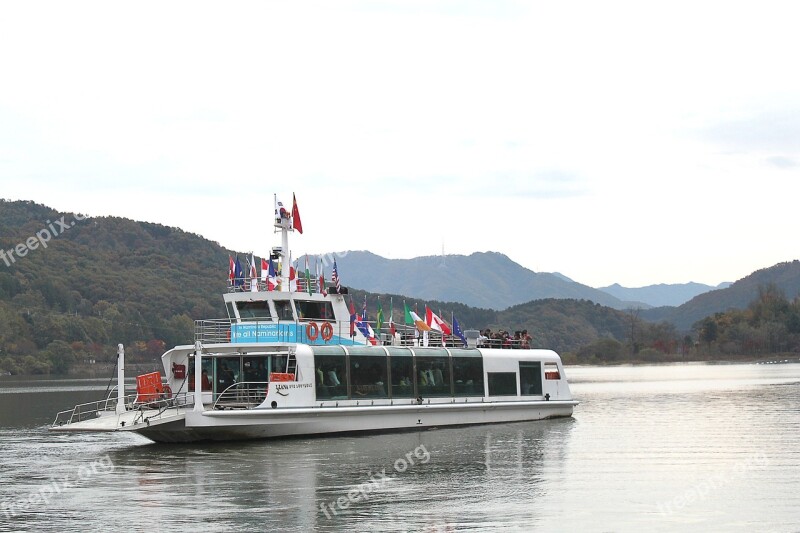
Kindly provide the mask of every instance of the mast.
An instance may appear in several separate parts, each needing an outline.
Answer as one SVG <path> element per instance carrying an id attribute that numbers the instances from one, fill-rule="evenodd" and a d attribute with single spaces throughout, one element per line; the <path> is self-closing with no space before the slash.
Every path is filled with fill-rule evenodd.
<path id="1" fill-rule="evenodd" d="M 280 255 L 280 263 L 281 267 L 279 272 L 281 292 L 289 292 L 290 265 L 288 265 L 288 258 L 289 248 L 288 233 L 292 226 L 292 222 L 290 214 L 281 203 L 277 202 L 277 195 L 275 195 L 275 221 L 274 226 L 282 232 Z"/>

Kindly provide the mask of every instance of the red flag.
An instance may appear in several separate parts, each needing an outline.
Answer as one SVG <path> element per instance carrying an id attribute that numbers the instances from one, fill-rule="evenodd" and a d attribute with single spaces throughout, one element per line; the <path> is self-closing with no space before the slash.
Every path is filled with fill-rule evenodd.
<path id="1" fill-rule="evenodd" d="M 228 277 L 231 284 L 233 284 L 235 277 L 235 265 L 234 261 L 230 255 L 229 256 L 229 275 Z"/>
<path id="2" fill-rule="evenodd" d="M 355 336 L 356 311 L 353 303 L 352 296 L 350 302 L 350 336 L 351 338 Z"/>
<path id="3" fill-rule="evenodd" d="M 302 225 L 297 204 L 295 196 L 293 192 L 293 197 L 292 220 L 292 227 L 302 234 L 303 232 Z"/>

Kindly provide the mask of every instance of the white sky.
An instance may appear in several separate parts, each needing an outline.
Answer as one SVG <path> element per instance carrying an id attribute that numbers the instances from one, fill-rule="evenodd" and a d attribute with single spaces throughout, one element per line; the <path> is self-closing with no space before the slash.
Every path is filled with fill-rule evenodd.
<path id="1" fill-rule="evenodd" d="M 271 227 L 274 192 L 287 205 L 296 192 L 306 234 L 293 238 L 294 254 L 363 249 L 391 258 L 481 251 L 499 251 L 536 272 L 559 272 L 590 286 L 735 281 L 755 270 L 797 258 L 800 161 L 800 5 L 795 2 L 557 2 L 452 1 L 328 2 L 3 2 L 0 6 L 0 198 L 33 200 L 61 210 L 153 221 L 198 233 L 229 248 L 263 254 L 275 243 Z"/>

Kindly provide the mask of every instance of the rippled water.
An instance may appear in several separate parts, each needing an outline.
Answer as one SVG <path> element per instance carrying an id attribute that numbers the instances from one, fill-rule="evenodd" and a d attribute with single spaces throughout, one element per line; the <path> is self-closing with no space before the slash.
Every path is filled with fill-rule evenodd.
<path id="1" fill-rule="evenodd" d="M 610 531 L 673 530 L 702 531 L 800 531 L 800 364 L 760 365 L 691 365 L 566 369 L 575 395 L 581 402 L 570 419 L 395 434 L 214 444 L 158 445 L 134 435 L 50 435 L 45 428 L 57 410 L 103 395 L 105 380 L 0 380 L 0 480 L 0 530 L 40 531 L 89 530 L 118 531 L 177 531 L 201 528 L 210 531 L 323 530 L 450 531 L 473 530 Z"/>

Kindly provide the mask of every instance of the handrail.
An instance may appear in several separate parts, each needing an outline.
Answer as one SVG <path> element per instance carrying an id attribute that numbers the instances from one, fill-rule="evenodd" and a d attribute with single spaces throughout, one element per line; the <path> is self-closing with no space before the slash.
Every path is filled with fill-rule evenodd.
<path id="1" fill-rule="evenodd" d="M 270 292 L 277 291 L 277 289 L 269 290 L 267 282 L 259 278 L 252 278 L 248 276 L 234 278 L 233 280 L 228 279 L 227 290 L 229 293 L 240 292 L 251 292 L 252 288 L 251 286 L 254 282 L 258 290 L 252 292 Z M 311 278 L 310 282 L 312 294 L 320 294 L 327 291 L 327 282 L 333 283 L 331 280 L 323 280 L 323 291 L 318 291 L 318 278 Z M 303 276 L 296 279 L 297 286 L 297 290 L 291 292 L 309 293 L 306 283 L 307 279 Z"/>
<path id="2" fill-rule="evenodd" d="M 234 408 L 247 409 L 260 405 L 265 400 L 267 393 L 268 382 L 238 382 L 226 388 L 223 392 L 219 394 L 212 407 L 214 409 Z"/>
<path id="3" fill-rule="evenodd" d="M 65 410 L 57 413 L 51 427 L 61 426 L 96 418 L 105 413 L 115 413 L 118 400 L 116 396 L 109 395 L 106 399 L 78 404 L 71 409 Z M 168 407 L 189 405 L 188 396 L 194 392 L 186 392 L 171 395 L 157 400 L 142 402 L 137 402 L 138 394 L 125 395 L 123 399 L 127 412 L 134 411 L 140 411 L 144 408 L 162 411 Z"/>
<path id="4" fill-rule="evenodd" d="M 209 319 L 195 320 L 195 340 L 205 344 L 228 343 L 232 342 L 231 326 L 252 326 L 252 342 L 289 343 L 330 344 L 350 344 L 350 321 L 314 318 L 274 321 L 268 318 L 262 319 L 246 318 L 240 319 L 223 318 L 219 319 Z M 421 344 L 421 336 L 415 337 L 415 326 L 394 324 L 398 335 L 393 339 L 386 322 L 379 331 L 375 322 L 369 323 L 375 329 L 377 344 L 393 344 L 399 346 L 412 346 Z M 435 330 L 429 332 L 429 345 L 434 346 L 442 346 L 442 336 L 447 347 L 460 347 L 464 344 L 458 336 L 444 334 Z M 333 336 L 329 343 L 320 338 L 318 329 L 316 339 L 308 339 L 306 328 L 312 321 L 319 327 L 326 322 L 332 324 Z"/>

